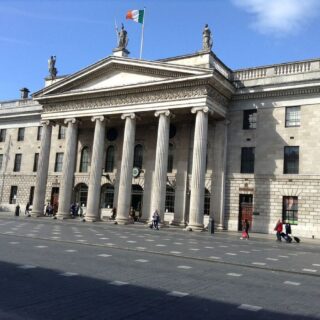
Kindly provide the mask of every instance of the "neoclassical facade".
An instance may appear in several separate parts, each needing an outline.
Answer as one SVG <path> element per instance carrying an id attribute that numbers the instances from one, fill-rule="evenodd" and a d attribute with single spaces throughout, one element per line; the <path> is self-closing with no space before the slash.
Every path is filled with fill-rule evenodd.
<path id="1" fill-rule="evenodd" d="M 154 61 L 139 60 L 127 57 L 126 52 L 115 51 L 112 55 L 70 76 L 46 79 L 46 86 L 29 98 L 0 103 L 1 206 L 3 210 L 13 209 L 17 202 L 23 205 L 32 201 L 32 217 L 43 216 L 45 203 L 51 202 L 59 219 L 70 218 L 70 204 L 77 201 L 86 209 L 85 221 L 102 221 L 112 207 L 117 207 L 117 223 L 122 224 L 130 223 L 129 212 L 132 206 L 143 221 L 147 221 L 157 208 L 165 224 L 186 227 L 190 230 L 203 230 L 206 216 L 212 218 L 217 229 L 240 230 L 244 219 L 250 219 L 252 231 L 271 233 L 278 218 L 290 222 L 296 235 L 320 238 L 320 173 L 319 156 L 320 60 L 312 60 L 232 71 L 209 48 L 193 54 Z"/>

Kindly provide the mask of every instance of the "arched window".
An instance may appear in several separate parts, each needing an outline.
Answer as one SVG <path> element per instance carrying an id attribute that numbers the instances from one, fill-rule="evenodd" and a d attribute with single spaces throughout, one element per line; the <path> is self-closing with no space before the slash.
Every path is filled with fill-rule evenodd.
<path id="1" fill-rule="evenodd" d="M 80 172 L 86 172 L 88 171 L 89 159 L 89 149 L 88 147 L 84 147 L 82 150 L 81 154 L 80 167 Z"/>
<path id="2" fill-rule="evenodd" d="M 114 146 L 109 146 L 107 149 L 106 155 L 105 170 L 107 172 L 113 172 L 114 168 L 115 153 L 115 149 Z"/>
<path id="3" fill-rule="evenodd" d="M 79 183 L 75 188 L 75 202 L 79 204 L 81 206 L 85 206 L 87 205 L 88 187 L 86 184 L 82 183 Z"/>
<path id="4" fill-rule="evenodd" d="M 209 215 L 210 213 L 210 201 L 211 195 L 209 191 L 207 190 L 209 189 L 205 189 L 204 207 L 204 213 L 205 215 Z"/>
<path id="5" fill-rule="evenodd" d="M 167 171 L 168 173 L 172 173 L 173 167 L 173 151 L 174 147 L 172 143 L 169 143 L 168 156 L 168 166 Z"/>
<path id="6" fill-rule="evenodd" d="M 110 184 L 104 184 L 101 189 L 101 207 L 104 208 L 113 208 L 114 196 L 114 186 L 113 186 Z"/>
<path id="7" fill-rule="evenodd" d="M 137 144 L 135 147 L 134 152 L 134 160 L 133 167 L 138 167 L 136 168 L 142 169 L 143 159 L 143 146 L 141 144 Z"/>
<path id="8" fill-rule="evenodd" d="M 174 212 L 175 193 L 175 189 L 172 187 L 168 185 L 166 187 L 166 195 L 165 206 L 165 210 L 169 212 Z"/>

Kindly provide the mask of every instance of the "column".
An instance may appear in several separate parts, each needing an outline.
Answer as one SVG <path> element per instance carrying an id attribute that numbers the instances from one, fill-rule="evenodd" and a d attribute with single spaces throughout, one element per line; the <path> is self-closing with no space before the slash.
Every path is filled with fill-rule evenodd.
<path id="1" fill-rule="evenodd" d="M 78 121 L 74 118 L 64 120 L 67 125 L 65 149 L 63 160 L 62 173 L 62 177 L 60 193 L 59 200 L 59 209 L 57 214 L 57 218 L 65 219 L 70 217 L 70 209 L 72 193 L 74 176 L 76 155 L 77 143 Z"/>
<path id="2" fill-rule="evenodd" d="M 150 220 L 152 219 L 152 215 L 155 210 L 158 210 L 162 223 L 164 220 L 164 214 L 166 191 L 167 172 L 168 156 L 169 140 L 170 118 L 170 111 L 165 110 L 155 112 L 155 116 L 160 118 L 159 119 L 157 137 L 157 142 L 155 160 L 155 169 L 153 177 L 153 183 L 151 199 L 151 215 Z"/>
<path id="3" fill-rule="evenodd" d="M 190 111 L 196 114 L 194 140 L 193 154 L 192 171 L 191 183 L 190 208 L 188 230 L 202 230 L 204 226 L 203 223 L 204 215 L 204 200 L 205 178 L 206 161 L 207 143 L 208 119 L 208 106 L 203 108 L 194 108 Z"/>
<path id="4" fill-rule="evenodd" d="M 127 224 L 132 222 L 129 219 L 129 213 L 131 200 L 132 178 L 133 161 L 135 137 L 136 117 L 134 113 L 124 114 L 120 117 L 125 121 L 124 135 L 122 155 L 120 177 L 118 197 L 117 214 L 116 221 L 120 224 Z"/>
<path id="5" fill-rule="evenodd" d="M 89 183 L 88 195 L 86 216 L 85 217 L 85 221 L 92 221 L 92 222 L 100 220 L 100 205 L 101 183 L 101 178 L 103 163 L 103 159 L 105 148 L 104 149 L 105 129 L 105 120 L 103 116 L 96 117 L 92 117 L 91 121 L 95 123 L 95 128 L 92 153 Z"/>
<path id="6" fill-rule="evenodd" d="M 44 212 L 46 189 L 48 173 L 49 160 L 51 143 L 52 127 L 53 123 L 48 121 L 41 121 L 42 126 L 43 125 L 41 141 L 41 145 L 39 157 L 34 195 L 32 214 L 32 216 L 36 217 L 43 216 Z"/>
<path id="7" fill-rule="evenodd" d="M 216 122 L 215 128 L 214 147 L 214 170 L 213 168 L 214 176 L 212 186 L 211 207 L 214 210 L 210 210 L 210 217 L 213 211 L 213 215 L 215 226 L 218 230 L 222 230 L 224 227 L 224 220 L 225 198 L 225 188 L 226 170 L 227 162 L 226 164 L 227 148 L 227 132 L 229 121 L 225 120 Z"/>

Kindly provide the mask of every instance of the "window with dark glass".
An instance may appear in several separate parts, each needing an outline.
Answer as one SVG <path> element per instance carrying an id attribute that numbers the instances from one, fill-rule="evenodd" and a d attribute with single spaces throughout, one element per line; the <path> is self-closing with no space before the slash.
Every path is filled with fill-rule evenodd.
<path id="1" fill-rule="evenodd" d="M 206 215 L 210 215 L 210 197 L 211 197 L 210 193 L 206 188 L 205 191 L 204 206 L 204 214 Z"/>
<path id="2" fill-rule="evenodd" d="M 65 139 L 66 127 L 62 126 L 59 126 L 58 139 Z"/>
<path id="3" fill-rule="evenodd" d="M 0 154 L 0 172 L 2 170 L 3 158 L 3 154 Z"/>
<path id="4" fill-rule="evenodd" d="M 297 225 L 298 223 L 298 197 L 296 196 L 283 196 L 283 209 L 282 218 L 284 223 L 291 223 L 289 224 Z"/>
<path id="5" fill-rule="evenodd" d="M 113 208 L 114 196 L 114 187 L 110 184 L 106 184 L 102 187 L 101 194 L 101 207 L 104 208 Z"/>
<path id="6" fill-rule="evenodd" d="M 286 107 L 286 113 L 285 118 L 286 116 L 285 122 L 285 126 L 288 127 L 299 127 L 300 125 L 300 107 L 296 107 Z"/>
<path id="7" fill-rule="evenodd" d="M 106 156 L 105 171 L 108 172 L 113 172 L 114 168 L 115 149 L 114 146 L 109 146 L 107 149 Z"/>
<path id="8" fill-rule="evenodd" d="M 133 167 L 138 167 L 136 168 L 142 169 L 143 159 L 143 146 L 140 144 L 139 144 L 135 146 L 134 153 L 134 162 Z"/>
<path id="9" fill-rule="evenodd" d="M 175 193 L 175 189 L 172 187 L 167 185 L 166 188 L 166 193 L 165 206 L 165 210 L 168 212 L 174 212 Z"/>
<path id="10" fill-rule="evenodd" d="M 0 129 L 0 142 L 5 142 L 6 136 L 6 129 Z"/>
<path id="11" fill-rule="evenodd" d="M 29 202 L 31 206 L 33 204 L 34 194 L 35 187 L 33 186 L 31 186 L 30 191 L 29 198 Z"/>
<path id="12" fill-rule="evenodd" d="M 299 172 L 299 146 L 288 146 L 284 147 L 284 174 L 298 174 Z"/>
<path id="13" fill-rule="evenodd" d="M 42 135 L 42 131 L 43 127 L 41 126 L 38 127 L 37 135 L 37 139 L 38 141 L 41 140 Z"/>
<path id="14" fill-rule="evenodd" d="M 17 193 L 18 187 L 16 186 L 11 186 L 10 195 L 9 202 L 10 204 L 14 204 L 16 203 Z"/>
<path id="15" fill-rule="evenodd" d="M 174 147 L 172 143 L 169 143 L 168 156 L 167 172 L 170 173 L 172 173 L 173 169 L 173 153 Z"/>
<path id="16" fill-rule="evenodd" d="M 89 159 L 89 149 L 88 147 L 84 147 L 82 150 L 81 154 L 80 163 L 80 172 L 86 172 L 88 171 Z"/>
<path id="17" fill-rule="evenodd" d="M 38 165 L 39 153 L 35 153 L 34 158 L 33 168 L 33 172 L 36 172 L 38 167 Z"/>
<path id="18" fill-rule="evenodd" d="M 255 148 L 253 147 L 245 147 L 241 148 L 241 173 L 254 173 L 254 168 L 255 152 Z"/>
<path id="19" fill-rule="evenodd" d="M 25 128 L 19 128 L 18 130 L 18 134 L 17 141 L 24 141 Z"/>
<path id="20" fill-rule="evenodd" d="M 22 154 L 16 154 L 15 156 L 14 167 L 13 171 L 15 172 L 19 172 L 21 168 L 21 166 Z"/>
<path id="21" fill-rule="evenodd" d="M 248 110 L 244 110 L 243 113 L 243 129 L 256 129 L 257 119 L 257 110 L 255 109 L 252 109 Z"/>
<path id="22" fill-rule="evenodd" d="M 63 157 L 63 153 L 56 153 L 55 168 L 54 172 L 55 171 L 56 172 L 60 172 L 62 171 Z"/>

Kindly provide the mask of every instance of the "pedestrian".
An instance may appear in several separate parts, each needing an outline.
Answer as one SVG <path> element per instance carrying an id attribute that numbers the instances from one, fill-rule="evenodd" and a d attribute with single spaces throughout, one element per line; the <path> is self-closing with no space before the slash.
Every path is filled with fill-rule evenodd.
<path id="1" fill-rule="evenodd" d="M 27 202 L 25 211 L 25 215 L 27 215 L 28 217 L 30 208 L 30 203 L 28 202 Z"/>
<path id="2" fill-rule="evenodd" d="M 136 221 L 135 211 L 133 207 L 131 207 L 129 214 L 129 215 L 133 221 L 133 222 Z"/>
<path id="3" fill-rule="evenodd" d="M 242 234 L 242 238 L 245 239 L 249 240 L 247 239 L 249 239 L 249 234 L 248 232 L 250 227 L 250 223 L 249 223 L 248 219 L 245 219 L 243 222 L 242 230 L 243 230 Z"/>
<path id="4" fill-rule="evenodd" d="M 20 207 L 18 203 L 15 209 L 15 216 L 19 216 L 20 212 Z"/>
<path id="5" fill-rule="evenodd" d="M 111 220 L 115 220 L 116 218 L 116 207 L 113 207 L 112 210 Z"/>
<path id="6" fill-rule="evenodd" d="M 287 236 L 291 234 L 292 234 L 291 226 L 289 222 L 288 221 L 285 225 L 285 231 Z"/>
<path id="7" fill-rule="evenodd" d="M 275 232 L 276 230 L 277 241 L 279 241 L 280 243 L 281 239 L 281 235 L 283 228 L 283 224 L 281 220 L 279 219 L 274 229 Z"/>
<path id="8" fill-rule="evenodd" d="M 157 209 L 156 209 L 153 214 L 152 218 L 153 226 L 154 229 L 159 230 L 159 227 L 160 217 Z"/>
<path id="9" fill-rule="evenodd" d="M 74 218 L 76 214 L 76 207 L 75 203 L 72 203 L 70 208 L 71 216 Z"/>

